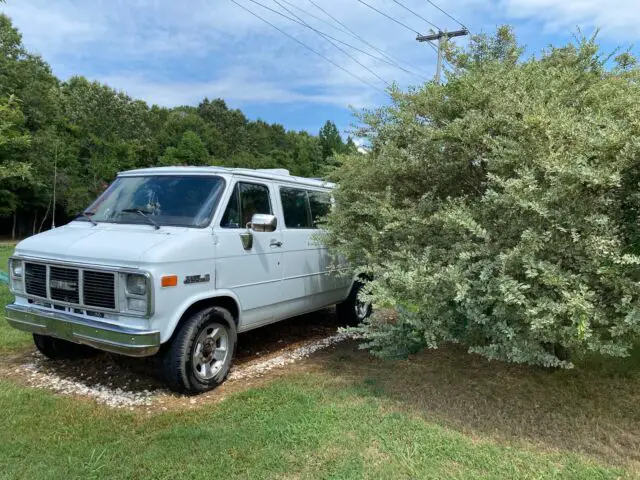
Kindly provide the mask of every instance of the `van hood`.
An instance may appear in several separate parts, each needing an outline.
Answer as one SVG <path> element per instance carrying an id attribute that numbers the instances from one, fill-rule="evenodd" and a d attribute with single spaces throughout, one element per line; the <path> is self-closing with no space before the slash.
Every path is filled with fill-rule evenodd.
<path id="1" fill-rule="evenodd" d="M 36 258 L 111 266 L 138 266 L 141 258 L 147 251 L 179 234 L 176 230 L 164 227 L 158 231 L 147 225 L 101 224 L 94 226 L 88 222 L 73 222 L 65 226 L 57 228 L 28 238 L 18 244 L 15 251 L 16 255 Z"/>

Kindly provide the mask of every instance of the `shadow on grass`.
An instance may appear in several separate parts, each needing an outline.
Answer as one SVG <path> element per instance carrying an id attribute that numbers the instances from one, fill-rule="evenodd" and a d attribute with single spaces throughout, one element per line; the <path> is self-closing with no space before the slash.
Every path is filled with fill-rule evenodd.
<path id="1" fill-rule="evenodd" d="M 342 346 L 336 351 L 319 359 L 318 367 L 330 373 L 334 381 L 354 389 L 359 394 L 388 397 L 399 408 L 473 436 L 490 437 L 515 443 L 523 442 L 532 443 L 543 449 L 566 451 L 593 456 L 608 463 L 629 466 L 640 473 L 640 348 L 628 359 L 609 359 L 589 358 L 572 370 L 549 370 L 489 361 L 476 355 L 470 355 L 462 348 L 450 347 L 424 352 L 402 361 L 382 361 L 358 350 L 354 342 Z"/>

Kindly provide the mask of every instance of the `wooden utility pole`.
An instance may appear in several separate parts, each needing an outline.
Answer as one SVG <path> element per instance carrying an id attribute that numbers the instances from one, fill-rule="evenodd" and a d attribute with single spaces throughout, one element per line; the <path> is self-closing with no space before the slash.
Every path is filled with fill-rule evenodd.
<path id="1" fill-rule="evenodd" d="M 55 145 L 54 166 L 53 188 L 52 203 L 52 223 L 51 228 L 55 230 L 55 222 L 56 200 L 57 176 L 57 172 L 58 150 L 58 144 L 57 140 Z"/>
<path id="2" fill-rule="evenodd" d="M 438 49 L 437 66 L 435 78 L 435 83 L 440 85 L 441 79 L 443 49 L 444 39 L 449 39 L 455 37 L 468 35 L 469 31 L 465 28 L 464 29 L 448 32 L 439 31 L 438 33 L 429 35 L 417 35 L 416 40 L 420 42 L 428 42 L 436 40 L 438 41 Z"/>

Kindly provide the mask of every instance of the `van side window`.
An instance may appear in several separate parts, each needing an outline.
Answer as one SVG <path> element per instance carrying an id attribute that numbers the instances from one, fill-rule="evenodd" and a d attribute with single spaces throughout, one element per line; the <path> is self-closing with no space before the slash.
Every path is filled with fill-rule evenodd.
<path id="1" fill-rule="evenodd" d="M 298 229 L 312 228 L 307 196 L 307 192 L 304 190 L 284 187 L 280 187 L 280 195 L 282 203 L 285 224 L 287 228 Z"/>
<path id="2" fill-rule="evenodd" d="M 313 227 L 318 229 L 318 224 L 323 218 L 327 216 L 331 208 L 331 198 L 329 193 L 314 191 L 308 191 L 308 195 L 310 206 Z"/>
<path id="3" fill-rule="evenodd" d="M 221 221 L 221 228 L 244 228 L 251 220 L 253 215 L 257 213 L 268 214 L 272 214 L 272 211 L 268 187 L 266 185 L 238 182 L 234 188 L 232 195 L 229 200 L 226 210 Z"/>

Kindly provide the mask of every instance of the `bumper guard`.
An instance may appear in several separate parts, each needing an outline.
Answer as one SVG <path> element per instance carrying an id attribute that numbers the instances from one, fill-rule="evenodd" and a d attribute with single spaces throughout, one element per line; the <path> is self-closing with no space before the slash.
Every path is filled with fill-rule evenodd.
<path id="1" fill-rule="evenodd" d="M 5 310 L 5 315 L 9 324 L 17 329 L 49 336 L 94 347 L 98 349 L 129 356 L 138 357 L 150 356 L 156 353 L 160 347 L 160 332 L 156 331 L 141 330 L 109 324 L 85 318 L 81 318 L 64 312 L 50 311 L 23 305 L 9 304 Z"/>

